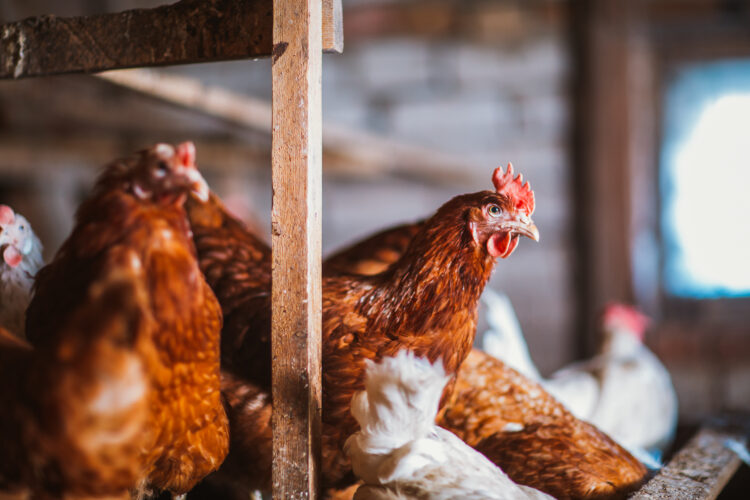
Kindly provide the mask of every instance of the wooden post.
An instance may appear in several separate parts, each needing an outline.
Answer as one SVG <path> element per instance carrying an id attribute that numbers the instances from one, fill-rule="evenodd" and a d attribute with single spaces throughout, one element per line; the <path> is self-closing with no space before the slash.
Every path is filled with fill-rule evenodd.
<path id="1" fill-rule="evenodd" d="M 322 152 L 321 113 L 322 22 L 321 17 L 321 0 L 274 0 L 272 68 L 273 91 L 272 104 L 272 166 L 273 200 L 272 213 L 273 283 L 272 287 L 273 423 L 273 496 L 277 499 L 312 499 L 317 497 L 320 446 L 321 392 L 321 160 Z"/>
<path id="2" fill-rule="evenodd" d="M 573 187 L 576 217 L 575 240 L 578 246 L 576 253 L 576 288 L 579 294 L 578 329 L 580 337 L 579 356 L 589 356 L 596 344 L 595 318 L 605 303 L 614 300 L 632 302 L 634 298 L 630 249 L 632 238 L 630 231 L 629 183 L 633 158 L 634 125 L 633 106 L 633 26 L 640 2 L 623 2 L 619 0 L 579 0 L 570 3 L 574 67 Z"/>

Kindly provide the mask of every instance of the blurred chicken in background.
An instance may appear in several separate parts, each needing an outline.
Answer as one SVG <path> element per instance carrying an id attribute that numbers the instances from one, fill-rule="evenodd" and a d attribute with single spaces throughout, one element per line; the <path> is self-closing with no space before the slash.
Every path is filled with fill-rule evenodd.
<path id="1" fill-rule="evenodd" d="M 602 343 L 598 354 L 589 360 L 575 363 L 556 372 L 548 379 L 544 380 L 531 359 L 521 328 L 509 299 L 487 289 L 481 299 L 487 308 L 487 318 L 490 328 L 483 336 L 483 349 L 488 353 L 541 384 L 576 416 L 591 422 L 633 453 L 649 467 L 659 468 L 661 456 L 671 443 L 677 423 L 678 402 L 669 373 L 659 360 L 642 342 L 648 322 L 647 318 L 633 308 L 622 304 L 612 304 L 607 306 L 601 318 Z"/>
<path id="2" fill-rule="evenodd" d="M 14 212 L 12 208 L 6 205 L 0 205 L 0 250 L 2 257 L 0 264 L 0 325 L 19 338 L 25 338 L 25 325 L 26 309 L 31 301 L 33 281 L 38 270 L 43 264 L 41 243 L 33 231 L 28 221 L 21 215 Z"/>
<path id="3" fill-rule="evenodd" d="M 63 404 L 66 400 L 75 401 L 80 392 L 87 394 L 102 384 L 118 377 L 107 372 L 121 365 L 118 346 L 140 365 L 148 390 L 135 401 L 146 398 L 146 421 L 134 438 L 123 443 L 132 473 L 109 485 L 99 471 L 113 460 L 84 460 L 88 474 L 79 474 L 84 487 L 96 486 L 111 494 L 138 487 L 166 490 L 174 494 L 184 494 L 206 475 L 220 466 L 229 448 L 228 423 L 220 395 L 219 338 L 222 323 L 220 307 L 199 268 L 184 207 L 185 199 L 191 191 L 206 202 L 209 190 L 195 163 L 195 147 L 188 142 L 175 146 L 159 144 L 107 165 L 91 194 L 77 211 L 74 230 L 51 262 L 38 273 L 34 296 L 28 309 L 27 336 L 38 352 L 64 364 L 60 371 L 81 382 L 60 387 L 41 384 L 35 390 L 43 394 L 49 391 L 61 402 L 53 422 L 58 426 L 70 424 L 70 413 L 77 408 Z M 113 276 L 127 276 L 129 300 L 104 301 L 104 305 L 96 304 L 97 290 Z M 97 404 L 119 417 L 118 399 L 132 393 L 125 386 L 104 394 Z M 96 348 L 110 339 L 109 331 L 121 332 L 110 350 Z M 82 428 L 72 435 L 83 437 L 90 430 L 82 419 Z M 132 313 L 117 308 L 135 302 Z M 136 446 L 136 455 L 130 453 L 131 440 Z M 97 328 L 86 327 L 89 323 L 104 326 Z M 107 435 L 98 440 L 107 444 Z M 120 450 L 111 453 L 118 459 Z"/>

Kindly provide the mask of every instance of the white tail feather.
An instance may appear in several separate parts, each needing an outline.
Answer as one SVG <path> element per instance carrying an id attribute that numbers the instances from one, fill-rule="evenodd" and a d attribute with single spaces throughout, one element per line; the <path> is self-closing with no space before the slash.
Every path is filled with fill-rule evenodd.
<path id="1" fill-rule="evenodd" d="M 448 379 L 441 362 L 431 363 L 403 350 L 392 358 L 386 358 L 379 364 L 368 363 L 364 392 L 357 393 L 352 400 L 352 413 L 362 428 L 347 440 L 345 450 L 351 459 L 354 473 L 366 483 L 357 492 L 355 500 L 428 498 L 436 500 L 461 498 L 468 500 L 482 499 L 507 500 L 533 498 L 546 499 L 551 498 L 538 491 L 516 485 L 500 469 L 453 434 L 435 425 L 439 401 Z"/>

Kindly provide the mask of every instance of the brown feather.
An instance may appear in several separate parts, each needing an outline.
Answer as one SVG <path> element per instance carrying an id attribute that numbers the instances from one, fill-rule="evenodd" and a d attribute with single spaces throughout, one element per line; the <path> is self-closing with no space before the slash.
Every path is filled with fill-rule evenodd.
<path id="1" fill-rule="evenodd" d="M 143 472 L 140 460 L 141 448 L 148 442 L 146 433 L 148 383 L 136 348 L 145 342 L 150 323 L 145 294 L 134 274 L 123 267 L 94 283 L 84 303 L 72 314 L 66 327 L 59 329 L 59 342 L 46 345 L 35 351 L 17 340 L 0 342 L 0 366 L 6 382 L 0 395 L 4 411 L 0 417 L 0 431 L 4 437 L 3 457 L 0 470 L 3 486 L 23 486 L 40 494 L 101 497 L 119 496 L 125 493 L 137 483 Z"/>
<path id="2" fill-rule="evenodd" d="M 473 350 L 460 369 L 455 392 L 444 408 L 442 424 L 481 451 L 501 467 L 517 482 L 538 488 L 560 498 L 595 498 L 602 496 L 622 495 L 639 484 L 646 471 L 630 454 L 592 426 L 575 418 L 539 386 L 480 351 Z M 420 227 L 420 223 L 387 229 L 326 259 L 327 270 L 368 274 L 385 269 L 401 257 Z M 524 431 L 502 432 L 508 423 L 524 423 Z"/>
<path id="3" fill-rule="evenodd" d="M 413 224 L 406 224 L 387 229 L 345 248 L 326 258 L 323 264 L 323 275 L 350 274 L 372 275 L 382 273 L 392 264 L 400 259 L 419 230 L 423 221 Z"/>
<path id="4" fill-rule="evenodd" d="M 494 192 L 484 191 L 457 197 L 445 204 L 419 230 L 404 256 L 382 273 L 371 276 L 337 274 L 323 278 L 323 416 L 322 445 L 324 485 L 351 484 L 350 465 L 343 451 L 344 440 L 358 428 L 349 411 L 351 396 L 363 387 L 365 360 L 392 355 L 402 349 L 409 349 L 432 360 L 443 359 L 449 372 L 455 372 L 471 348 L 475 331 L 477 301 L 494 266 L 494 260 L 483 247 L 474 244 L 468 224 L 486 202 L 508 207 L 511 200 Z M 241 223 L 229 215 L 214 196 L 206 208 L 190 204 L 189 215 L 202 268 L 221 303 L 226 318 L 222 342 L 225 366 L 235 376 L 268 392 L 270 388 L 270 306 L 268 294 L 270 287 L 270 252 L 262 240 L 250 234 Z M 270 456 L 268 436 L 246 438 L 242 441 L 266 447 L 261 456 Z M 253 488 L 265 487 L 265 483 L 247 485 Z M 254 415 L 245 415 L 242 419 L 255 420 Z"/>
<path id="5" fill-rule="evenodd" d="M 530 381 L 498 360 L 474 349 L 461 367 L 451 399 L 439 417 L 439 424 L 456 434 L 468 444 L 484 454 L 504 471 L 516 482 L 537 488 L 561 500 L 574 499 L 617 498 L 635 489 L 645 477 L 646 469 L 624 449 L 592 425 L 577 419 L 539 385 Z"/>
<path id="6" fill-rule="evenodd" d="M 79 209 L 75 228 L 50 265 L 41 270 L 37 279 L 35 296 L 28 310 L 27 336 L 39 350 L 55 350 L 67 341 L 57 328 L 71 321 L 71 313 L 86 303 L 85 299 L 100 278 L 123 266 L 137 273 L 138 285 L 145 290 L 147 311 L 152 320 L 144 341 L 134 345 L 149 384 L 147 431 L 148 441 L 143 446 L 139 460 L 144 472 L 139 481 L 155 488 L 183 494 L 207 474 L 219 467 L 228 449 L 228 424 L 220 396 L 219 341 L 221 314 L 218 302 L 200 272 L 183 205 L 188 189 L 188 178 L 177 175 L 177 166 L 171 166 L 170 175 L 155 171 L 167 161 L 176 162 L 178 156 L 161 157 L 166 145 L 161 145 L 107 166 L 92 195 Z"/>

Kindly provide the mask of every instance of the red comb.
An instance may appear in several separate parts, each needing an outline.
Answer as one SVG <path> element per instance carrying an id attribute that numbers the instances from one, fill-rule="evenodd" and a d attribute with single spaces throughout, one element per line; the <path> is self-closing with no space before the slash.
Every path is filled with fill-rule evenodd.
<path id="1" fill-rule="evenodd" d="M 15 220 L 15 215 L 13 209 L 6 205 L 0 205 L 0 224 L 12 224 Z"/>
<path id="2" fill-rule="evenodd" d="M 619 303 L 610 303 L 605 307 L 602 318 L 602 321 L 605 328 L 609 328 L 617 326 L 626 328 L 630 332 L 632 332 L 638 338 L 642 340 L 646 329 L 649 323 L 649 318 L 643 314 L 634 307 Z"/>
<path id="3" fill-rule="evenodd" d="M 178 145 L 176 149 L 176 153 L 180 161 L 184 166 L 193 167 L 195 166 L 196 149 L 194 143 L 190 141 L 182 143 Z"/>
<path id="4" fill-rule="evenodd" d="M 523 177 L 520 173 L 514 178 L 514 173 L 512 164 L 508 162 L 507 172 L 503 173 L 502 167 L 495 168 L 492 178 L 496 191 L 509 197 L 515 205 L 516 210 L 525 212 L 529 216 L 533 214 L 535 207 L 535 203 L 534 194 L 529 183 L 523 183 Z"/>

